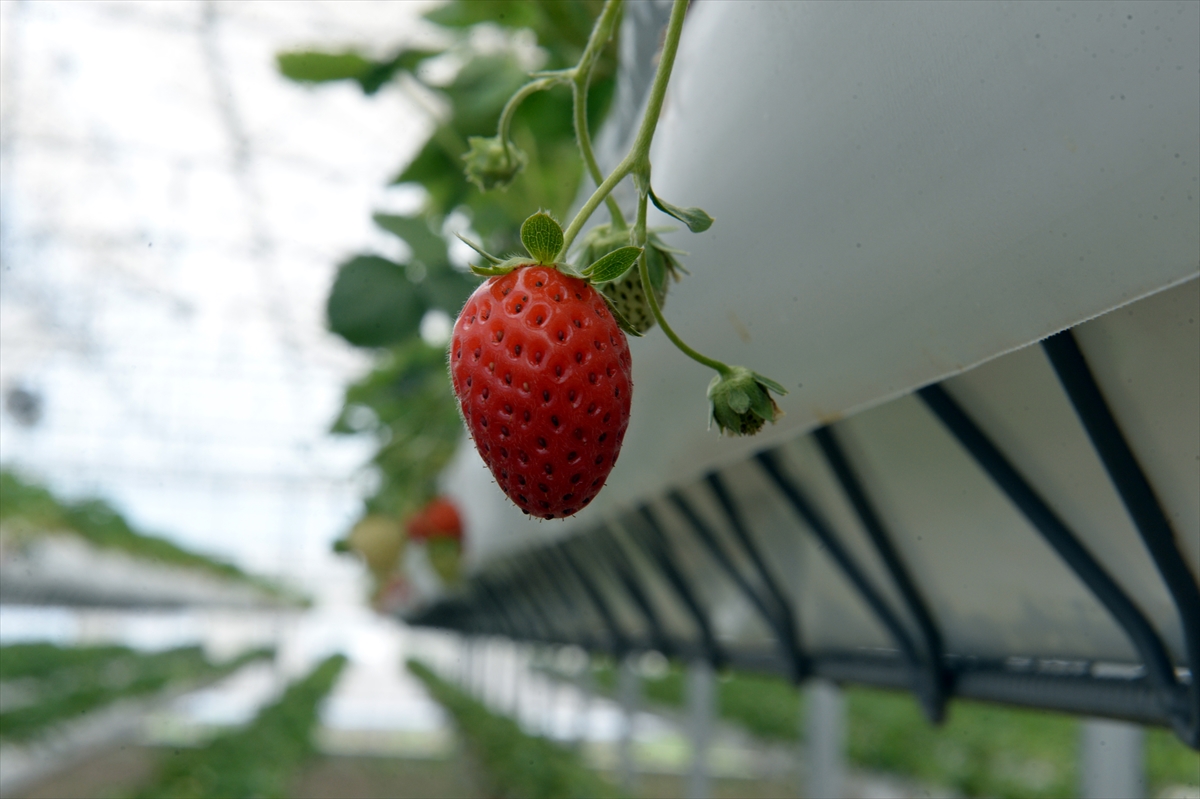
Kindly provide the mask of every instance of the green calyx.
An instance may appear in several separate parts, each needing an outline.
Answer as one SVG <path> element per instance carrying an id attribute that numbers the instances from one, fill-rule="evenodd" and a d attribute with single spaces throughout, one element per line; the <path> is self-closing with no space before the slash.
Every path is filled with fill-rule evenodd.
<path id="1" fill-rule="evenodd" d="M 467 179 L 484 191 L 507 188 L 526 164 L 527 156 L 512 143 L 496 137 L 469 137 L 468 142 L 470 149 L 463 155 Z"/>
<path id="2" fill-rule="evenodd" d="M 771 396 L 771 392 L 781 396 L 788 393 L 779 383 L 743 367 L 731 367 L 728 372 L 715 376 L 709 386 L 707 393 L 710 404 L 710 426 L 715 421 L 720 432 L 732 436 L 757 434 L 768 421 L 773 423 L 784 414 Z"/>
<path id="3" fill-rule="evenodd" d="M 563 232 L 561 226 L 548 212 L 540 211 L 526 219 L 521 228 L 520 235 L 522 243 L 539 265 L 554 265 L 556 257 L 563 246 Z"/>

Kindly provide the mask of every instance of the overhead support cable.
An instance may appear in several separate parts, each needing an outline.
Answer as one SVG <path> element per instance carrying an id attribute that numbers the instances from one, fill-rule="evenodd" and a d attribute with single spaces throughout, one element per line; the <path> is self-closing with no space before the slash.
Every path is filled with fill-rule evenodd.
<path id="1" fill-rule="evenodd" d="M 922 660 L 923 681 L 918 695 L 927 716 L 934 724 L 944 721 L 946 702 L 953 689 L 952 676 L 943 664 L 944 650 L 943 639 L 932 614 L 917 588 L 857 475 L 845 455 L 831 427 L 826 426 L 816 430 L 813 435 L 826 460 L 859 518 L 917 625 L 924 643 Z"/>
<path id="2" fill-rule="evenodd" d="M 606 556 L 618 580 L 629 595 L 633 603 L 642 614 L 654 645 L 657 650 L 669 656 L 675 653 L 657 612 L 647 593 L 639 582 L 631 562 L 611 527 L 597 529 L 590 537 L 597 547 L 599 554 Z"/>
<path id="3" fill-rule="evenodd" d="M 1175 533 L 1151 485 L 1120 428 L 1072 332 L 1067 330 L 1043 340 L 1042 346 L 1078 416 L 1137 529 L 1175 604 L 1182 627 L 1188 664 L 1193 678 L 1189 687 L 1190 725 L 1185 741 L 1194 748 L 1200 747 L 1200 589 L 1179 548 Z"/>
<path id="4" fill-rule="evenodd" d="M 738 569 L 729 555 L 721 545 L 712 529 L 703 521 L 680 491 L 675 490 L 668 493 L 669 500 L 686 520 L 690 528 L 714 560 L 752 605 L 776 636 L 776 641 L 786 661 L 791 664 L 791 679 L 798 684 L 804 677 L 804 664 L 797 647 L 794 629 L 789 629 L 783 604 L 763 597 Z"/>
<path id="5" fill-rule="evenodd" d="M 808 676 L 812 668 L 804 651 L 801 631 L 793 607 L 793 601 L 784 591 L 772 574 L 753 539 L 743 517 L 724 482 L 716 471 L 706 476 L 706 481 L 724 512 L 734 534 L 756 570 L 761 581 L 778 607 L 785 636 L 787 655 L 792 664 L 792 678 L 797 684 Z"/>
<path id="6" fill-rule="evenodd" d="M 764 469 L 795 511 L 821 543 L 896 643 L 900 652 L 911 668 L 911 684 L 915 694 L 921 696 L 924 679 L 919 656 L 911 637 L 888 603 L 873 584 L 793 478 L 785 473 L 778 463 L 778 454 L 769 450 L 756 454 L 755 458 Z"/>
<path id="7" fill-rule="evenodd" d="M 968 452 L 1025 516 L 1030 523 L 1091 591 L 1122 628 L 1143 661 L 1149 682 L 1155 687 L 1157 700 L 1177 735 L 1187 743 L 1192 732 L 1189 709 L 1163 642 L 1147 618 L 1073 533 L 941 385 L 933 385 L 919 390 L 919 396 Z"/>
<path id="8" fill-rule="evenodd" d="M 635 516 L 640 522 L 638 526 L 643 534 L 631 536 L 648 557 L 649 561 L 658 567 L 666 581 L 672 588 L 693 619 L 708 658 L 715 668 L 723 668 L 728 659 L 722 648 L 717 642 L 707 615 L 687 580 L 677 565 L 662 529 L 648 505 L 643 505 Z"/>

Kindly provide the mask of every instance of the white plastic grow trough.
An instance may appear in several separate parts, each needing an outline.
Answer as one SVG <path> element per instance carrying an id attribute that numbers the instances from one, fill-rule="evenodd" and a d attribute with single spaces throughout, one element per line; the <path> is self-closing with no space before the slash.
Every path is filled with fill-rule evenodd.
<path id="1" fill-rule="evenodd" d="M 657 331 L 634 343 L 634 413 L 619 462 L 593 506 L 561 524 L 530 520 L 507 502 L 472 449 L 466 447 L 445 481 L 466 512 L 473 576 L 464 590 L 425 607 L 412 621 L 615 651 L 649 647 L 808 676 L 910 687 L 936 719 L 947 697 L 959 695 L 1165 724 L 1196 747 L 1200 708 L 1191 676 L 1200 648 L 1200 213 L 1200 3 L 696 3 L 689 15 L 653 156 L 655 190 L 672 203 L 705 207 L 717 220 L 706 234 L 672 233 L 692 275 L 672 288 L 666 311 L 683 338 L 705 353 L 761 371 L 788 386 L 784 420 L 753 438 L 729 439 L 706 430 L 706 370 L 684 357 Z M 638 80 L 625 81 L 623 101 L 637 98 Z M 609 143 L 633 126 L 619 117 Z"/>

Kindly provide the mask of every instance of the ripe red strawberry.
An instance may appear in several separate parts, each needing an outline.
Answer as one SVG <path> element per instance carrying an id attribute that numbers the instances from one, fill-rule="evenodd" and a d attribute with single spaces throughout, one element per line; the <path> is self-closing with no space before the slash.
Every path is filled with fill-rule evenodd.
<path id="1" fill-rule="evenodd" d="M 406 529 L 411 540 L 426 540 L 434 538 L 446 538 L 461 540 L 463 531 L 460 514 L 453 502 L 443 497 L 436 497 L 406 521 Z"/>
<path id="2" fill-rule="evenodd" d="M 506 495 L 526 513 L 549 519 L 571 516 L 592 501 L 614 466 L 629 420 L 631 393 L 631 359 L 626 338 L 600 294 L 587 281 L 568 275 L 551 266 L 523 265 L 506 274 L 489 278 L 469 298 L 454 327 L 450 355 L 451 380 L 466 423 L 480 453 Z"/>

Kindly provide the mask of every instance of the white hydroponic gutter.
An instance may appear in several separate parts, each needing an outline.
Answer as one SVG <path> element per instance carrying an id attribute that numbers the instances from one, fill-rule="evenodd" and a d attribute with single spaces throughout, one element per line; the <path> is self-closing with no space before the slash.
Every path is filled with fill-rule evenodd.
<path id="1" fill-rule="evenodd" d="M 706 430 L 705 389 L 712 373 L 680 354 L 658 331 L 632 343 L 635 381 L 632 420 L 618 464 L 593 506 L 564 523 L 529 521 L 504 498 L 469 445 L 447 476 L 446 487 L 464 503 L 475 562 L 530 541 L 564 533 L 815 427 L 965 370 L 1126 303 L 1196 277 L 1200 262 L 1200 3 L 1139 1 L 1127 3 L 698 3 L 689 14 L 653 155 L 655 192 L 675 204 L 703 206 L 717 221 L 705 234 L 672 233 L 667 240 L 687 251 L 690 276 L 672 288 L 666 310 L 681 336 L 702 352 L 761 371 L 787 386 L 784 420 L 751 439 L 729 439 Z"/>

